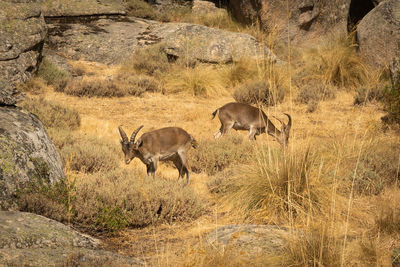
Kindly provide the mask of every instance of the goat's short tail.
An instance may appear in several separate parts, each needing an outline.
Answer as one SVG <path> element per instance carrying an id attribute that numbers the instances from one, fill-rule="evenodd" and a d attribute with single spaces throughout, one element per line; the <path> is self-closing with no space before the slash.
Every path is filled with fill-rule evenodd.
<path id="1" fill-rule="evenodd" d="M 194 138 L 193 136 L 189 136 L 191 137 L 191 144 L 194 149 L 196 149 L 198 147 L 198 143 Z"/>
<path id="2" fill-rule="evenodd" d="M 218 113 L 219 113 L 219 109 L 216 109 L 212 114 L 212 118 L 213 120 Z"/>

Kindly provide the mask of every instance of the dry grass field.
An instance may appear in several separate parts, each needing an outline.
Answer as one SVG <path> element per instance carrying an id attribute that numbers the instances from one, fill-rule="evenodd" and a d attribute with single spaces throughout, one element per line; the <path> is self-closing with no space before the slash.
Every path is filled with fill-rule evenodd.
<path id="1" fill-rule="evenodd" d="M 36 212 L 74 226 L 102 239 L 106 248 L 145 260 L 149 266 L 245 266 L 256 262 L 262 265 L 283 266 L 391 266 L 393 249 L 400 247 L 400 135 L 396 127 L 382 124 L 381 117 L 386 114 L 377 94 L 367 94 L 379 90 L 388 84 L 388 78 L 370 70 L 360 60 L 346 38 L 332 40 L 327 44 L 322 44 L 318 49 L 293 51 L 293 60 L 283 67 L 266 62 L 240 62 L 225 66 L 199 64 L 190 68 L 183 62 L 169 63 L 154 48 L 116 67 L 81 61 L 71 62 L 75 72 L 82 80 L 72 82 L 63 74 L 55 74 L 43 67 L 36 78 L 24 87 L 29 97 L 22 105 L 38 115 L 46 126 L 66 165 L 67 180 L 56 187 L 44 185 L 33 187 L 21 196 L 21 209 Z M 263 80 L 272 95 L 282 95 L 285 99 L 262 108 L 275 124 L 280 124 L 272 115 L 286 121 L 283 111 L 292 115 L 293 122 L 288 149 L 284 151 L 272 137 L 263 134 L 255 141 L 249 141 L 245 132 L 231 131 L 230 135 L 214 141 L 213 135 L 220 127 L 218 119 L 211 120 L 211 113 L 223 104 L 234 101 L 235 90 L 240 87 L 247 94 L 247 82 Z M 144 127 L 139 134 L 165 126 L 180 126 L 194 136 L 199 143 L 199 148 L 190 150 L 189 162 L 192 167 L 191 185 L 185 187 L 176 181 L 178 174 L 172 164 L 160 163 L 155 180 L 146 176 L 144 166 L 138 158 L 126 165 L 120 148 L 118 126 L 122 124 L 128 135 L 142 123 Z M 256 260 L 244 257 L 239 248 L 204 247 L 200 245 L 205 234 L 221 225 L 241 223 L 270 224 L 300 230 L 306 238 L 289 238 L 287 247 L 281 254 Z M 163 212 L 157 217 L 158 204 L 163 202 Z M 52 105 L 59 108 L 39 110 Z M 362 105 L 354 105 L 357 96 Z"/>

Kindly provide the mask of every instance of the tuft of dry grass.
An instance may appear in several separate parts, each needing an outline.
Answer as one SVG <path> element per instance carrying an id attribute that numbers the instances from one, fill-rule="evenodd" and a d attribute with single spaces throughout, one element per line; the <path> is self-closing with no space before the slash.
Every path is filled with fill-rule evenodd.
<path id="1" fill-rule="evenodd" d="M 315 80 L 317 82 L 334 85 L 340 88 L 355 89 L 368 83 L 369 79 L 370 71 L 368 67 L 357 53 L 354 41 L 352 35 L 348 36 L 339 36 L 335 35 L 330 39 L 329 39 L 316 48 L 311 49 L 304 53 L 303 58 L 304 66 L 300 67 L 297 75 L 302 81 L 306 83 L 311 80 Z"/>
<path id="2" fill-rule="evenodd" d="M 164 47 L 165 47 L 163 43 L 159 43 L 145 48 L 136 50 L 133 55 L 131 60 L 124 64 L 133 68 L 136 72 L 153 76 L 158 76 L 168 71 L 170 67 L 166 53 L 164 51 Z"/>
<path id="3" fill-rule="evenodd" d="M 309 218 L 322 213 L 327 207 L 331 181 L 326 177 L 322 178 L 318 172 L 319 167 L 317 152 L 310 148 L 298 151 L 284 152 L 264 148 L 260 148 L 255 154 L 256 162 L 248 166 L 242 166 L 238 168 L 233 178 L 226 181 L 228 184 L 223 185 L 232 188 L 223 197 L 227 206 L 245 218 L 251 218 L 252 221 L 261 222 L 287 223 L 295 221 L 300 222 L 306 222 Z"/>
<path id="4" fill-rule="evenodd" d="M 125 3 L 127 10 L 127 15 L 142 18 L 148 19 L 152 19 L 153 20 L 157 18 L 157 13 L 151 5 L 143 0 L 129 0 L 125 2 Z"/>
<path id="5" fill-rule="evenodd" d="M 171 73 L 165 74 L 163 80 L 165 81 L 166 93 L 172 93 L 185 92 L 191 95 L 196 96 L 203 96 L 203 97 L 227 95 L 228 91 L 225 84 L 218 71 L 214 66 L 203 64 L 198 64 L 194 69 L 188 68 L 183 69 L 179 67 L 174 68 Z"/>
<path id="6" fill-rule="evenodd" d="M 50 60 L 44 59 L 43 59 L 39 66 L 38 73 L 37 71 L 37 76 L 44 80 L 47 84 L 52 86 L 57 90 L 61 90 L 65 87 L 68 82 L 69 78 L 70 80 L 70 75 L 66 72 L 65 71 L 60 69 L 49 61 Z"/>

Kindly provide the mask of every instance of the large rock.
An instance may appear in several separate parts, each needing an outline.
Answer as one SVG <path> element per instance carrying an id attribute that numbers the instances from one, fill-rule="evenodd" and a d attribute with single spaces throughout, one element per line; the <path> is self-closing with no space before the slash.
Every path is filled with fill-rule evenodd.
<path id="1" fill-rule="evenodd" d="M 42 10 L 47 21 L 53 19 L 63 21 L 70 21 L 74 19 L 85 19 L 89 19 L 100 16 L 106 17 L 113 16 L 125 15 L 126 13 L 125 6 L 123 5 L 123 1 L 115 0 L 64 0 L 52 1 L 42 0 Z"/>
<path id="2" fill-rule="evenodd" d="M 41 12 L 40 5 L 37 1 L 11 1 L 0 0 L 0 75 L 2 82 L 0 80 L 0 104 L 13 105 L 18 100 L 14 98 L 16 94 L 15 87 L 17 83 L 26 81 L 37 68 L 38 62 L 46 33 L 46 26 Z"/>
<path id="3" fill-rule="evenodd" d="M 244 57 L 251 57 L 260 58 L 267 56 L 278 62 L 278 60 L 267 48 L 259 45 L 255 38 L 250 35 L 219 30 L 199 25 L 183 23 L 162 23 L 148 20 L 133 18 L 127 18 L 123 21 L 117 21 L 109 19 L 102 19 L 83 24 L 73 23 L 69 24 L 57 23 L 49 25 L 49 36 L 43 54 L 55 64 L 65 69 L 67 59 L 93 61 L 108 64 L 119 64 L 129 59 L 136 49 L 160 42 L 164 42 L 166 46 L 166 53 L 176 57 L 187 56 L 204 62 L 217 63 L 225 63 Z M 62 58 L 66 59 L 62 64 Z"/>
<path id="4" fill-rule="evenodd" d="M 388 0 L 382 2 L 364 17 L 359 24 L 357 28 L 357 34 L 360 52 L 367 61 L 371 64 L 378 67 L 386 67 L 389 65 L 400 49 L 400 1 L 396 0 Z"/>
<path id="5" fill-rule="evenodd" d="M 287 240 L 290 234 L 293 234 L 287 228 L 268 225 L 227 225 L 219 227 L 208 235 L 208 243 L 213 244 L 219 243 L 225 246 L 229 246 L 239 250 L 241 254 L 244 254 L 250 257 L 256 257 L 268 255 L 278 255 L 287 244 Z"/>
<path id="6" fill-rule="evenodd" d="M 143 265 L 143 262 L 137 259 L 122 256 L 115 253 L 106 251 L 99 249 L 101 242 L 97 239 L 80 233 L 67 226 L 39 215 L 22 212 L 14 212 L 0 211 L 0 265 L 11 266 L 113 266 L 134 266 Z"/>
<path id="7" fill-rule="evenodd" d="M 59 156 L 54 146 L 46 132 L 42 124 L 36 116 L 26 113 L 15 107 L 0 106 L 0 209 L 11 209 L 15 208 L 15 194 L 18 188 L 23 187 L 30 181 L 35 181 L 35 179 L 43 179 L 51 183 L 59 180 L 64 177 L 63 167 Z"/>
<path id="8" fill-rule="evenodd" d="M 227 63 L 238 60 L 242 58 L 248 58 L 259 59 L 268 58 L 275 62 L 280 61 L 267 47 L 260 45 L 254 37 L 247 34 L 231 32 L 207 27 L 202 25 L 183 23 L 168 23 L 152 31 L 153 35 L 158 36 L 165 42 L 167 54 L 176 57 L 186 57 L 208 63 Z"/>

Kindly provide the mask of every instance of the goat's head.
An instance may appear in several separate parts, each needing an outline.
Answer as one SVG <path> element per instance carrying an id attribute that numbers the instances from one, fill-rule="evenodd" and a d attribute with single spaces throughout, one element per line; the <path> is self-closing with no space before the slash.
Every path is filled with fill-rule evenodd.
<path id="1" fill-rule="evenodd" d="M 140 125 L 132 134 L 130 140 L 128 140 L 128 138 L 121 125 L 118 127 L 122 140 L 120 140 L 121 146 L 125 156 L 125 163 L 128 164 L 130 163 L 132 159 L 133 159 L 139 155 L 139 149 L 138 151 L 139 144 L 134 142 L 137 134 L 143 126 L 144 125 Z"/>
<path id="2" fill-rule="evenodd" d="M 284 113 L 288 118 L 288 123 L 286 124 L 279 119 L 275 117 L 281 124 L 281 130 L 279 134 L 275 136 L 276 140 L 284 147 L 286 148 L 287 147 L 290 133 L 290 131 L 292 124 L 292 120 L 290 115 L 286 113 Z"/>

